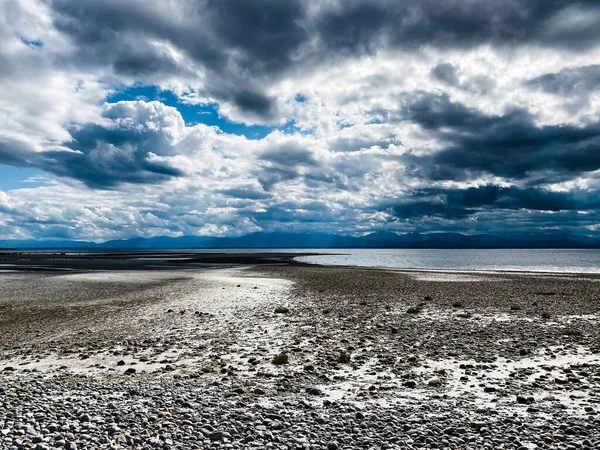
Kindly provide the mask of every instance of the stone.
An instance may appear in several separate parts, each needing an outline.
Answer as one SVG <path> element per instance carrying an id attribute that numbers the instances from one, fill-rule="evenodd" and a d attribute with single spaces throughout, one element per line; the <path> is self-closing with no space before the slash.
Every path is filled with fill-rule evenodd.
<path id="1" fill-rule="evenodd" d="M 218 430 L 211 432 L 208 436 L 208 438 L 212 441 L 220 441 L 230 436 L 229 434 L 223 431 Z"/>
<path id="2" fill-rule="evenodd" d="M 526 397 L 521 395 L 517 395 L 516 399 L 517 403 L 522 404 L 530 404 L 535 402 L 535 399 L 532 397 Z"/>
<path id="3" fill-rule="evenodd" d="M 434 378 L 429 379 L 427 383 L 429 386 L 436 387 L 441 386 L 442 382 L 440 378 L 436 377 L 432 377 Z"/>

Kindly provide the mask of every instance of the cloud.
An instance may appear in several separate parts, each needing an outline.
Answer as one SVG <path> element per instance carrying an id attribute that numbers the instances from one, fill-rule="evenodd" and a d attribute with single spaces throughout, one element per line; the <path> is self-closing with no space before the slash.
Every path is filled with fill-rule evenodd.
<path id="1" fill-rule="evenodd" d="M 255 200 L 261 200 L 268 199 L 272 197 L 272 195 L 268 193 L 263 191 L 256 186 L 250 185 L 246 186 L 242 186 L 234 188 L 225 189 L 219 190 L 217 192 L 228 196 L 242 199 Z"/>
<path id="2" fill-rule="evenodd" d="M 583 211 L 597 209 L 600 205 L 598 198 L 598 192 L 591 191 L 555 192 L 538 188 L 519 188 L 515 186 L 504 187 L 495 185 L 486 185 L 462 189 L 452 189 L 434 188 L 419 190 L 409 193 L 406 198 L 389 207 L 398 218 L 416 218 L 424 216 L 437 216 L 449 219 L 458 219 L 477 214 L 485 210 L 489 211 L 510 210 L 559 211 Z"/>
<path id="3" fill-rule="evenodd" d="M 75 2 L 71 0 L 55 0 L 50 3 L 50 14 L 56 29 L 74 45 L 74 53 L 65 56 L 65 63 L 73 67 L 110 68 L 117 74 L 131 80 L 177 84 L 184 90 L 196 92 L 199 98 L 212 99 L 225 104 L 223 110 L 237 119 L 272 123 L 284 120 L 269 92 L 271 84 L 289 75 L 316 70 L 327 61 L 393 49 L 408 52 L 418 52 L 424 48 L 447 49 L 471 49 L 489 45 L 501 48 L 535 46 L 573 51 L 595 47 L 600 39 L 600 8 L 596 2 L 582 1 L 567 4 L 560 0 L 536 0 L 531 2 L 475 0 L 461 3 L 414 0 L 399 2 L 388 0 L 374 2 L 366 0 L 301 2 L 297 0 L 282 2 L 271 0 L 205 0 L 197 2 L 179 0 L 158 5 L 139 1 Z M 440 65 L 436 76 L 451 76 L 444 81 L 457 83 L 448 70 L 452 65 Z"/>
<path id="4" fill-rule="evenodd" d="M 572 67 L 567 67 L 557 72 L 551 72 L 543 74 L 525 81 L 524 86 L 531 89 L 536 92 L 544 93 L 557 99 L 561 107 L 569 114 L 576 117 L 581 114 L 588 122 L 590 117 L 595 117 L 595 121 L 599 117 L 595 100 L 600 90 L 600 65 L 595 64 Z"/>
<path id="5" fill-rule="evenodd" d="M 591 65 L 582 67 L 566 68 L 556 73 L 549 73 L 527 80 L 525 84 L 535 89 L 539 89 L 548 93 L 567 97 L 568 96 L 580 94 L 587 94 L 600 89 L 600 65 Z"/>
<path id="6" fill-rule="evenodd" d="M 273 100 L 259 93 L 244 90 L 235 94 L 234 99 L 235 104 L 243 111 L 254 113 L 259 116 L 265 117 L 269 116 L 273 107 Z"/>
<path id="7" fill-rule="evenodd" d="M 538 230 L 556 226 L 587 235 L 600 229 L 596 195 L 600 190 L 600 117 L 598 59 L 600 52 L 600 5 L 594 1 L 532 0 L 405 1 L 335 0 L 293 1 L 261 0 L 173 0 L 168 2 L 43 0 L 4 0 L 0 20 L 0 164 L 7 167 L 33 167 L 48 179 L 42 186 L 15 181 L 15 188 L 1 194 L 0 235 L 18 237 L 56 236 L 97 240 L 145 235 L 226 234 L 285 229 L 361 233 L 379 230 L 402 231 L 452 230 L 482 233 L 500 228 Z M 116 91 L 121 99 L 133 99 L 150 91 L 155 94 L 113 104 Z"/>
<path id="8" fill-rule="evenodd" d="M 112 68 L 116 74 L 140 80 L 169 80 L 175 73 L 189 80 L 186 88 L 201 89 L 205 96 L 232 103 L 243 113 L 269 121 L 272 117 L 272 101 L 261 89 L 262 85 L 255 81 L 281 72 L 292 64 L 294 54 L 308 38 L 307 33 L 300 23 L 306 14 L 303 3 L 295 0 L 283 2 L 268 0 L 257 2 L 246 0 L 206 0 L 198 2 L 179 1 L 158 5 L 145 2 L 122 2 L 110 0 L 106 2 L 75 2 L 68 0 L 56 0 L 51 3 L 55 27 L 76 45 L 76 51 L 71 58 L 70 64 Z M 206 84 L 200 88 L 197 78 L 202 78 Z"/>
<path id="9" fill-rule="evenodd" d="M 567 3 L 560 0 L 536 0 L 525 3 L 511 0 L 475 0 L 464 2 L 440 2 L 432 0 L 414 0 L 403 2 L 391 1 L 371 2 L 366 0 L 328 2 L 317 17 L 317 28 L 322 39 L 328 47 L 347 52 L 371 51 L 384 45 L 416 51 L 425 46 L 444 48 L 470 48 L 482 45 L 515 46 L 531 44 L 535 45 L 576 49 L 597 45 L 599 35 L 600 9 L 596 1 L 583 1 Z"/>
<path id="10" fill-rule="evenodd" d="M 182 175 L 182 171 L 173 167 L 162 157 L 172 155 L 174 144 L 184 128 L 183 121 L 178 111 L 159 102 L 149 102 L 135 101 L 103 105 L 102 116 L 105 120 L 102 125 L 91 123 L 72 130 L 72 141 L 65 143 L 65 149 L 36 152 L 26 149 L 15 151 L 15 145 L 8 143 L 0 146 L 0 161 L 11 165 L 35 167 L 59 176 L 73 178 L 82 181 L 91 187 L 106 188 L 122 183 L 155 183 L 171 177 Z"/>
<path id="11" fill-rule="evenodd" d="M 537 126 L 532 115 L 526 111 L 517 108 L 498 116 L 486 114 L 457 102 L 452 102 L 447 94 L 434 95 L 424 93 L 410 99 L 403 111 L 404 118 L 415 122 L 430 132 L 435 133 L 444 143 L 444 147 L 438 152 L 421 156 L 408 155 L 406 159 L 412 170 L 437 180 L 464 180 L 484 173 L 521 181 L 530 177 L 543 177 L 546 182 L 559 181 L 574 178 L 585 172 L 592 172 L 600 169 L 600 125 L 594 123 L 587 126 L 560 125 L 546 126 Z"/>
<path id="12" fill-rule="evenodd" d="M 431 71 L 431 75 L 438 80 L 452 86 L 459 86 L 460 83 L 455 66 L 449 63 L 440 63 L 434 67 Z"/>

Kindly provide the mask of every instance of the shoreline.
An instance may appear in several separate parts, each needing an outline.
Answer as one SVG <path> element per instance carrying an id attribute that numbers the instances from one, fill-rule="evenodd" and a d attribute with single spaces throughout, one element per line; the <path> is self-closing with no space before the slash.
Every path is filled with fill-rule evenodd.
<path id="1" fill-rule="evenodd" d="M 262 265 L 204 270 L 89 271 L 3 274 L 0 286 L 0 390 L 5 402 L 0 403 L 0 448 L 34 448 L 39 442 L 50 448 L 115 448 L 240 448 L 304 448 L 325 449 L 382 448 L 394 449 L 497 448 L 600 449 L 600 276 L 540 276 L 522 273 L 476 273 L 454 281 L 443 277 L 421 278 L 433 272 L 301 265 Z M 272 360 L 280 353 L 288 354 L 288 362 L 277 366 Z M 28 419 L 27 412 L 52 410 Z"/>
<path id="2" fill-rule="evenodd" d="M 495 274 L 500 275 L 504 274 L 525 275 L 568 276 L 588 276 L 600 279 L 600 272 L 570 272 L 534 271 L 502 269 L 446 269 L 424 268 L 400 268 L 381 266 L 377 267 L 329 264 L 325 264 L 298 262 L 301 265 L 312 267 L 317 267 L 325 269 L 336 268 L 354 270 L 377 270 L 404 273 L 447 273 L 451 274 L 455 273 L 462 274 Z"/>
<path id="3" fill-rule="evenodd" d="M 276 265 L 280 264 L 299 265 L 304 264 L 294 260 L 295 257 L 316 255 L 312 253 L 260 252 L 177 252 L 151 251 L 145 252 L 127 251 L 116 253 L 71 253 L 37 252 L 4 254 L 0 255 L 0 269 L 23 271 L 103 271 L 126 270 L 146 270 L 151 271 L 214 268 L 229 266 L 258 265 Z"/>
<path id="4" fill-rule="evenodd" d="M 557 276 L 600 276 L 600 272 L 554 271 L 509 269 L 471 269 L 449 268 L 367 266 L 311 263 L 296 260 L 303 257 L 336 255 L 332 253 L 299 252 L 269 251 L 248 252 L 236 250 L 230 251 L 209 250 L 203 251 L 153 251 L 85 252 L 23 251 L 0 253 L 0 273 L 39 272 L 84 272 L 88 271 L 141 270 L 156 271 L 171 270 L 283 265 L 364 270 L 379 270 L 411 273 L 418 272 L 472 274 L 523 274 Z"/>

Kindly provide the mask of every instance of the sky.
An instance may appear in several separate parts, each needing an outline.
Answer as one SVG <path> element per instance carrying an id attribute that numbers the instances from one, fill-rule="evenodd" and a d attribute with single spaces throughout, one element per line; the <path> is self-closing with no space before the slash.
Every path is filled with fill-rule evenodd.
<path id="1" fill-rule="evenodd" d="M 263 231 L 312 231 L 359 235 L 373 232 L 562 233 L 600 237 L 600 1 L 527 0 L 243 0 L 0 0 L 0 239 L 74 239 L 98 242 L 133 237 L 199 235 L 234 236 Z"/>

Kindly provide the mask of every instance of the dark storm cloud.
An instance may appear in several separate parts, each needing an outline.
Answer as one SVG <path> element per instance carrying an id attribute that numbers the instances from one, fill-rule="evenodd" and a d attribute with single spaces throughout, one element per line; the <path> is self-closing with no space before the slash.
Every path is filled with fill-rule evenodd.
<path id="1" fill-rule="evenodd" d="M 403 118 L 417 123 L 430 133 L 434 133 L 445 145 L 441 151 L 423 156 L 406 155 L 407 171 L 416 176 L 438 180 L 463 180 L 482 174 L 491 174 L 512 179 L 524 180 L 530 177 L 539 176 L 543 172 L 546 182 L 570 179 L 583 173 L 600 169 L 600 127 L 597 123 L 580 127 L 568 125 L 537 126 L 529 112 L 517 108 L 503 115 L 492 116 L 450 100 L 447 95 L 421 93 L 413 97 L 404 105 Z"/>
<path id="2" fill-rule="evenodd" d="M 596 90 L 600 89 L 600 65 L 591 65 L 589 66 L 577 67 L 564 69 L 559 72 L 545 74 L 527 81 L 525 84 L 530 87 L 549 93 L 567 97 L 576 94 L 588 94 Z"/>
<path id="3" fill-rule="evenodd" d="M 264 94 L 250 90 L 245 86 L 254 79 L 280 72 L 291 64 L 294 52 L 308 39 L 306 31 L 300 23 L 305 14 L 303 2 L 292 0 L 283 2 L 276 0 L 225 0 L 183 1 L 157 7 L 155 3 L 111 1 L 96 2 L 63 0 L 56 0 L 52 2 L 55 26 L 73 39 L 78 48 L 75 64 L 90 64 L 111 65 L 117 73 L 129 76 L 159 76 L 179 71 L 184 76 L 186 70 L 170 57 L 150 44 L 151 40 L 168 42 L 201 66 L 210 71 L 207 81 L 209 91 L 222 99 L 234 102 L 243 110 L 267 118 L 272 114 L 272 101 Z"/>
<path id="4" fill-rule="evenodd" d="M 112 66 L 116 73 L 148 81 L 177 73 L 185 76 L 191 73 L 185 62 L 192 62 L 206 71 L 204 86 L 210 95 L 235 104 L 242 110 L 269 121 L 277 117 L 274 102 L 264 93 L 265 85 L 291 68 L 310 69 L 340 55 L 354 56 L 387 48 L 416 51 L 428 46 L 439 48 L 470 48 L 487 44 L 510 47 L 532 45 L 577 50 L 597 45 L 600 40 L 600 4 L 596 1 L 533 0 L 526 2 L 502 0 L 437 1 L 431 0 L 383 1 L 357 0 L 307 3 L 300 0 L 184 0 L 156 3 L 151 2 L 106 0 L 101 2 L 64 0 L 50 0 L 54 24 L 63 33 L 71 38 L 76 48 L 74 58 L 63 63 L 77 66 Z M 442 65 L 434 70 L 434 75 L 452 84 L 457 80 L 450 67 Z M 185 55 L 181 62 L 174 59 L 155 42 L 169 44 Z"/>
<path id="5" fill-rule="evenodd" d="M 9 138 L 5 136 L 0 136 L 0 164 L 2 164 L 20 167 L 25 167 L 30 165 L 27 161 L 27 155 L 34 153 L 32 149 L 22 141 Z"/>
<path id="6" fill-rule="evenodd" d="M 89 125 L 80 130 L 72 131 L 74 141 L 68 144 L 75 151 L 71 152 L 59 151 L 45 152 L 40 162 L 40 168 L 60 176 L 75 178 L 94 188 L 109 188 L 122 183 L 141 183 L 145 184 L 161 182 L 173 177 L 181 176 L 182 172 L 162 162 L 151 161 L 148 153 L 155 152 L 160 153 L 160 139 L 156 139 L 152 134 L 146 136 L 124 131 L 107 130 L 95 125 Z"/>
<path id="7" fill-rule="evenodd" d="M 183 68 L 168 54 L 146 45 L 138 45 L 136 44 L 114 56 L 113 66 L 117 73 L 133 77 L 147 77 L 155 74 L 172 75 L 185 75 L 187 70 Z"/>
<path id="8" fill-rule="evenodd" d="M 203 10 L 207 11 L 214 30 L 226 46 L 225 51 L 230 47 L 244 51 L 245 66 L 257 71 L 277 71 L 291 63 L 292 54 L 309 38 L 307 31 L 301 22 L 306 16 L 305 2 L 298 0 L 211 0 L 202 5 Z"/>
<path id="9" fill-rule="evenodd" d="M 375 2 L 368 0 L 333 1 L 330 7 L 325 7 L 317 19 L 317 29 L 324 42 L 330 47 L 346 52 L 368 51 L 386 45 L 415 51 L 425 46 L 444 48 L 468 48 L 484 44 L 501 45 L 522 45 L 533 44 L 550 47 L 578 49 L 596 45 L 600 36 L 600 6 L 597 1 L 534 0 L 526 2 L 511 0 L 476 0 L 460 1 L 410 0 L 401 2 L 390 0 Z M 587 20 L 572 20 L 584 16 Z"/>
<path id="10" fill-rule="evenodd" d="M 168 135 L 164 130 L 156 128 L 155 124 L 130 123 L 126 120 L 124 125 L 109 125 L 105 126 L 89 123 L 70 130 L 72 140 L 66 144 L 64 149 L 39 152 L 24 146 L 19 142 L 12 142 L 0 137 L 0 163 L 24 167 L 34 167 L 56 175 L 77 179 L 94 188 L 111 188 L 123 183 L 155 183 L 183 175 L 181 171 L 150 155 L 170 155 L 172 151 Z M 139 102 L 125 102 L 120 104 L 112 104 L 102 112 L 106 119 L 134 118 L 136 113 L 141 115 L 160 112 L 156 105 Z"/>
<path id="11" fill-rule="evenodd" d="M 281 1 L 277 0 L 181 0 L 163 5 L 138 1 L 128 2 L 108 0 L 102 2 L 61 0 L 54 0 L 50 3 L 55 14 L 54 20 L 56 28 L 73 37 L 84 49 L 93 50 L 109 49 L 110 44 L 113 52 L 102 53 L 94 52 L 94 57 L 105 57 L 109 62 L 116 52 L 130 52 L 134 49 L 123 47 L 124 38 L 135 38 L 140 45 L 148 38 L 163 39 L 171 43 L 208 68 L 222 71 L 229 64 L 243 64 L 244 68 L 256 73 L 277 71 L 289 64 L 291 56 L 309 36 L 301 24 L 306 13 L 302 2 L 298 0 Z"/>
<path id="12" fill-rule="evenodd" d="M 268 116 L 274 106 L 272 100 L 266 96 L 259 93 L 244 90 L 233 95 L 234 101 L 240 109 L 258 114 L 260 116 Z"/>
<path id="13" fill-rule="evenodd" d="M 461 219 L 482 211 L 497 210 L 518 210 L 523 209 L 541 211 L 559 211 L 592 210 L 600 207 L 600 200 L 597 192 L 584 191 L 554 192 L 539 188 L 500 187 L 494 184 L 463 189 L 449 189 L 435 188 L 419 190 L 407 193 L 406 197 L 394 204 L 388 206 L 398 218 L 411 219 L 426 216 L 436 216 L 448 219 Z"/>

